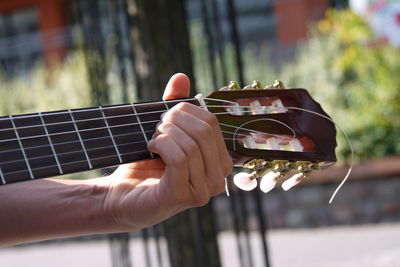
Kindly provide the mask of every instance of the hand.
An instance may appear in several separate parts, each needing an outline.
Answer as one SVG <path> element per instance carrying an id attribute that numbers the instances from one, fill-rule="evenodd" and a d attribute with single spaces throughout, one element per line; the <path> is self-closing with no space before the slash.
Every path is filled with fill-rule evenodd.
<path id="1" fill-rule="evenodd" d="M 191 207 L 205 205 L 211 197 L 221 193 L 224 188 L 225 177 L 230 174 L 232 167 L 232 162 L 226 149 L 218 123 L 214 115 L 199 107 L 186 103 L 180 103 L 165 114 L 158 126 L 155 135 L 148 145 L 148 149 L 152 152 L 160 155 L 161 159 L 156 159 L 137 162 L 120 166 L 111 176 L 105 178 L 106 190 L 103 206 L 104 215 L 110 220 L 114 231 L 122 231 L 133 230 L 152 225 L 172 216 L 177 213 Z M 186 75 L 176 74 L 170 80 L 165 90 L 163 99 L 183 98 L 188 96 L 190 82 Z"/>

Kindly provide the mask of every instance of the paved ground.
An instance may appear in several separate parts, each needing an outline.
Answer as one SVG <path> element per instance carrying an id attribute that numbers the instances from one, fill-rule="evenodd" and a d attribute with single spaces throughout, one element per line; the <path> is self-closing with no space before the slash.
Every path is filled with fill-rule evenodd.
<path id="1" fill-rule="evenodd" d="M 312 229 L 270 231 L 268 237 L 269 241 L 271 262 L 274 267 L 324 267 L 331 267 L 335 266 L 346 267 L 400 267 L 400 224 L 383 224 L 379 225 L 353 226 Z M 55 243 L 0 249 L 0 267 L 23 267 L 27 266 L 34 267 L 81 267 L 107 267 L 111 266 L 110 251 L 107 241 L 98 241 L 94 242 L 75 242 Z M 222 251 L 223 266 L 230 267 L 239 267 L 233 233 L 224 233 L 219 236 Z M 144 255 L 143 246 L 140 240 L 132 240 L 130 245 L 133 258 L 133 266 L 143 266 Z M 258 237 L 254 235 L 251 240 L 254 249 L 252 251 L 255 261 L 255 267 L 263 267 Z"/>

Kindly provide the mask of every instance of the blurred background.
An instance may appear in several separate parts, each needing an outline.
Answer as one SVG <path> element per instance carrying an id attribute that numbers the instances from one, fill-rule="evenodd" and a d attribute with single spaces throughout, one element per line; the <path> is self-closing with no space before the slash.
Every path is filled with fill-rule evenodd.
<path id="1" fill-rule="evenodd" d="M 342 135 L 338 134 L 338 165 L 314 175 L 313 179 L 288 192 L 276 189 L 265 196 L 257 190 L 247 193 L 241 192 L 232 187 L 230 197 L 222 195 L 214 199 L 208 206 L 183 213 L 162 224 L 134 233 L 92 236 L 51 241 L 0 249 L 0 266 L 174 266 L 280 266 L 399 266 L 400 252 L 400 89 L 400 0 L 168 0 L 0 0 L 0 116 L 30 112 L 154 100 L 160 99 L 165 85 L 171 75 L 177 72 L 187 73 L 192 79 L 192 94 L 200 92 L 207 95 L 234 80 L 246 85 L 257 79 L 266 84 L 278 79 L 284 81 L 287 87 L 306 88 L 350 138 L 355 150 L 355 164 L 353 173 L 332 204 L 328 204 L 329 198 L 349 167 L 350 150 Z M 69 178 L 94 177 L 101 171 L 75 175 Z"/>

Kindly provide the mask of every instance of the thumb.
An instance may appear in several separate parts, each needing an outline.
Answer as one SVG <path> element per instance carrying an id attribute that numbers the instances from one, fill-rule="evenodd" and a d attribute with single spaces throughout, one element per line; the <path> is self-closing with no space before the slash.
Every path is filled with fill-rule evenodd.
<path id="1" fill-rule="evenodd" d="M 171 77 L 167 85 L 163 95 L 163 100 L 167 100 L 180 98 L 184 98 L 189 96 L 190 85 L 190 81 L 188 77 L 185 74 L 181 73 L 177 73 Z"/>

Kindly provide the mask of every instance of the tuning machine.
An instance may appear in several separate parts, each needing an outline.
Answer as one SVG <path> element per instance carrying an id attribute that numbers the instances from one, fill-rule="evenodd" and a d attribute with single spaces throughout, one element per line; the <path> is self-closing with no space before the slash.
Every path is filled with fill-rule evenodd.
<path id="1" fill-rule="evenodd" d="M 228 86 L 226 86 L 222 87 L 219 91 L 227 91 L 236 90 L 240 90 L 241 88 L 238 82 L 234 81 L 231 81 Z"/>
<path id="2" fill-rule="evenodd" d="M 283 190 L 287 191 L 299 183 L 304 179 L 309 177 L 310 173 L 314 170 L 318 170 L 320 169 L 320 165 L 318 163 L 314 163 L 306 161 L 300 161 L 295 164 L 295 168 L 293 169 L 297 172 L 296 173 L 282 183 L 282 186 Z"/>
<path id="3" fill-rule="evenodd" d="M 234 184 L 239 188 L 246 191 L 250 191 L 257 187 L 257 178 L 263 177 L 260 184 L 260 189 L 265 192 L 269 191 L 275 186 L 276 182 L 279 178 L 284 176 L 291 168 L 292 163 L 283 160 L 281 161 L 267 161 L 263 159 L 254 159 L 244 164 L 243 167 L 246 168 L 251 169 L 252 173 L 240 172 L 234 176 Z"/>
<path id="4" fill-rule="evenodd" d="M 282 183 L 282 188 L 286 191 L 299 183 L 304 179 L 308 177 L 312 170 L 320 170 L 320 164 L 307 161 L 291 162 L 284 160 L 269 161 L 262 159 L 254 159 L 244 164 L 243 167 L 252 170 L 252 173 L 240 172 L 235 175 L 233 179 L 235 185 L 242 190 L 249 191 L 253 190 L 258 184 L 257 179 L 261 177 L 260 186 L 260 190 L 266 193 L 270 191 L 275 187 L 278 180 L 286 176 L 289 172 L 293 171 L 296 173 Z"/>
<path id="5" fill-rule="evenodd" d="M 253 84 L 248 85 L 243 88 L 243 90 L 252 90 L 263 89 L 263 87 L 261 83 L 261 82 L 255 80 L 251 83 Z"/>
<path id="6" fill-rule="evenodd" d="M 284 89 L 286 88 L 283 82 L 279 80 L 275 80 L 273 84 L 267 86 L 263 89 Z"/>

